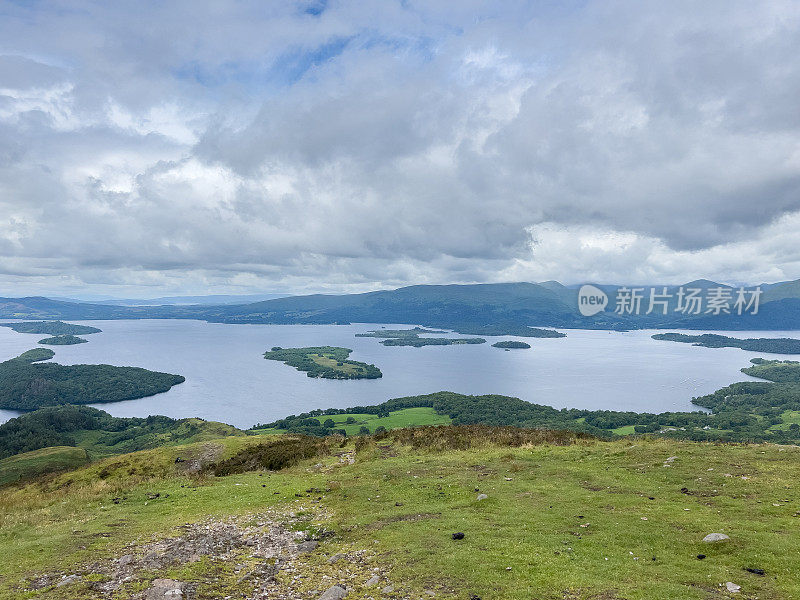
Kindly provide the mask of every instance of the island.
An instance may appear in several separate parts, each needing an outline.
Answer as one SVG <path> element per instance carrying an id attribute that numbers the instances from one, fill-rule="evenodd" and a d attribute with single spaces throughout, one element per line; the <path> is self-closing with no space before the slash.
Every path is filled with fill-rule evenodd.
<path id="1" fill-rule="evenodd" d="M 529 349 L 531 348 L 530 344 L 524 342 L 516 341 L 500 341 L 493 344 L 492 343 L 492 347 L 504 349 L 508 350 L 511 349 Z"/>
<path id="2" fill-rule="evenodd" d="M 270 351 L 264 353 L 264 359 L 281 361 L 290 366 L 294 367 L 299 371 L 305 371 L 308 377 L 332 379 L 375 379 L 383 377 L 379 368 L 374 365 L 347 359 L 352 352 L 351 349 L 341 347 L 323 346 L 320 347 L 290 348 L 273 347 Z"/>
<path id="3" fill-rule="evenodd" d="M 563 338 L 567 335 L 555 330 L 538 328 L 512 323 L 505 324 L 482 325 L 466 324 L 456 325 L 452 328 L 456 333 L 471 335 L 503 336 L 507 335 L 520 337 L 543 338 Z"/>
<path id="4" fill-rule="evenodd" d="M 418 336 L 420 334 L 444 334 L 449 333 L 444 330 L 428 329 L 417 326 L 409 329 L 401 329 L 397 330 L 391 329 L 380 329 L 362 333 L 355 334 L 355 337 L 391 338 L 410 337 Z"/>
<path id="5" fill-rule="evenodd" d="M 387 346 L 403 346 L 420 347 L 434 345 L 440 346 L 445 345 L 476 344 L 481 344 L 487 341 L 482 338 L 453 338 L 431 337 L 420 337 L 419 333 L 428 334 L 440 334 L 448 332 L 438 330 L 433 330 L 416 327 L 409 329 L 395 330 L 383 329 L 375 330 L 365 333 L 354 334 L 357 337 L 366 337 L 383 338 L 381 344 Z"/>
<path id="6" fill-rule="evenodd" d="M 24 353 L 17 357 L 0 363 L 0 409 L 29 411 L 48 406 L 71 404 L 77 405 L 112 402 L 141 398 L 164 392 L 185 380 L 183 376 L 152 371 L 136 367 L 120 367 L 102 364 L 94 365 L 62 365 L 50 362 L 41 362 L 54 356 L 53 350 L 38 348 Z"/>
<path id="7" fill-rule="evenodd" d="M 49 337 L 38 341 L 39 344 L 48 345 L 72 345 L 86 343 L 88 342 L 88 340 L 72 335 L 59 335 L 57 336 Z"/>
<path id="8" fill-rule="evenodd" d="M 689 335 L 677 333 L 654 334 L 651 339 L 686 343 L 709 348 L 715 348 L 734 347 L 749 351 L 780 354 L 800 354 L 800 340 L 791 338 L 753 338 L 745 339 L 733 338 L 715 334 Z"/>
<path id="9" fill-rule="evenodd" d="M 16 332 L 21 333 L 44 334 L 52 336 L 69 335 L 84 335 L 102 332 L 102 330 L 91 326 L 71 324 L 60 321 L 28 321 L 30 322 L 8 323 L 1 323 L 0 326 L 10 328 Z"/>

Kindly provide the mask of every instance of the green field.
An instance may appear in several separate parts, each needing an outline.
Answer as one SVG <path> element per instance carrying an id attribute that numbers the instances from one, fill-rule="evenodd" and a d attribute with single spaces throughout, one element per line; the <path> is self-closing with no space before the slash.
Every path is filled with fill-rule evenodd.
<path id="1" fill-rule="evenodd" d="M 176 460 L 200 456 L 223 458 L 278 437 L 241 437 L 114 457 L 45 482 L 0 490 L 0 551 L 14 559 L 0 562 L 0 598 L 96 599 L 104 560 L 139 552 L 126 544 L 182 534 L 191 523 L 239 522 L 253 529 L 268 519 L 285 520 L 292 528 L 320 538 L 319 548 L 294 560 L 291 570 L 278 571 L 273 589 L 294 598 L 315 598 L 335 581 L 348 585 L 348 600 L 366 598 L 460 598 L 571 600 L 703 600 L 726 597 L 725 581 L 741 585 L 741 598 L 791 600 L 800 597 L 800 548 L 796 542 L 800 448 L 768 445 L 730 445 L 655 439 L 607 442 L 554 436 L 555 445 L 519 436 L 549 436 L 543 432 L 512 433 L 500 429 L 441 427 L 398 431 L 382 439 L 341 444 L 329 437 L 323 454 L 279 472 L 252 472 L 222 477 L 189 475 Z M 128 598 L 159 576 L 197 583 L 196 599 L 252 597 L 258 581 L 241 575 L 260 561 L 246 545 L 220 557 L 138 572 L 113 597 Z M 83 576 L 78 583 L 27 591 L 42 574 Z M 701 542 L 711 532 L 726 533 L 732 540 L 718 545 Z M 338 553 L 360 557 L 330 564 L 328 559 Z M 364 583 L 378 572 L 381 586 L 371 588 Z M 464 532 L 464 540 L 453 541 L 452 532 Z M 744 569 L 764 569 L 763 577 Z M 394 591 L 378 593 L 389 582 Z"/>
<path id="2" fill-rule="evenodd" d="M 432 408 L 420 407 L 418 408 L 411 408 L 390 412 L 388 416 L 381 417 L 377 415 L 362 413 L 347 413 L 335 415 L 329 415 L 319 418 L 320 422 L 329 419 L 334 421 L 336 429 L 344 429 L 348 436 L 359 434 L 361 427 L 366 426 L 372 433 L 377 428 L 382 426 L 388 430 L 406 427 L 433 425 L 449 425 L 452 421 L 449 416 L 437 414 Z M 286 433 L 286 431 L 278 428 L 252 429 L 255 434 L 271 434 Z M 354 419 L 354 423 L 347 424 L 347 419 Z"/>

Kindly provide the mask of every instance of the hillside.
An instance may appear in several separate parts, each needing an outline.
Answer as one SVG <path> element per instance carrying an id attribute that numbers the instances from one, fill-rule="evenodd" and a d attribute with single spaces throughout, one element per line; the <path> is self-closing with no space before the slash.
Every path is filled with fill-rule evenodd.
<path id="1" fill-rule="evenodd" d="M 146 451 L 112 458 L 28 485 L 0 490 L 0 549 L 15 560 L 0 562 L 0 598 L 36 597 L 45 600 L 163 597 L 166 590 L 180 590 L 183 598 L 201 600 L 224 598 L 299 598 L 315 600 L 335 585 L 345 586 L 348 600 L 372 598 L 468 598 L 570 600 L 703 600 L 729 597 L 728 589 L 738 590 L 743 598 L 789 600 L 800 597 L 800 554 L 793 535 L 799 509 L 795 486 L 800 476 L 800 449 L 793 447 L 704 444 L 659 439 L 609 442 L 550 432 L 487 428 L 442 427 L 407 430 L 342 444 L 334 437 L 318 443 L 301 438 L 236 438 Z M 728 535 L 727 542 L 703 542 L 711 533 Z M 261 470 L 260 463 L 279 470 Z"/>

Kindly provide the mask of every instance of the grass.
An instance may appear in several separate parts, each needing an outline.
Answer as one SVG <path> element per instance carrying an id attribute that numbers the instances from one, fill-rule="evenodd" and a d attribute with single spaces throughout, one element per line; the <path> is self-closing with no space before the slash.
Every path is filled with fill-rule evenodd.
<path id="1" fill-rule="evenodd" d="M 333 574 L 326 558 L 341 551 L 366 550 L 376 565 L 387 569 L 400 597 L 424 598 L 426 589 L 443 598 L 468 598 L 564 600 L 725 599 L 724 581 L 742 585 L 741 598 L 788 600 L 800 597 L 800 548 L 795 541 L 799 515 L 800 448 L 769 445 L 730 445 L 651 439 L 600 441 L 569 434 L 490 428 L 439 427 L 397 431 L 379 439 L 360 438 L 354 465 L 340 461 L 336 453 L 354 450 L 353 440 L 342 450 L 331 439 L 327 453 L 277 472 L 254 472 L 197 479 L 180 473 L 174 458 L 215 450 L 222 462 L 265 440 L 257 437 L 237 437 L 183 447 L 164 448 L 117 457 L 25 487 L 0 490 L 0 550 L 15 560 L 0 562 L 0 598 L 34 597 L 19 590 L 22 578 L 53 570 L 66 572 L 116 552 L 128 541 L 175 533 L 176 526 L 214 516 L 247 515 L 270 508 L 308 514 L 309 522 L 332 529 L 337 534 L 301 560 L 303 579 L 296 582 L 303 597 L 312 589 L 324 589 L 323 575 Z M 187 568 L 182 576 L 216 581 L 233 598 L 245 593 L 230 570 L 202 562 Z M 94 597 L 78 586 L 43 592 L 39 598 L 66 600 Z M 703 544 L 702 537 L 711 532 L 728 533 L 732 540 L 722 545 Z M 376 591 L 354 587 L 347 600 L 374 596 Z M 745 566 L 765 569 L 763 578 L 745 571 Z M 453 541 L 452 532 L 465 532 L 464 540 Z M 160 492 L 158 500 L 148 499 L 147 492 Z M 327 492 L 305 493 L 311 487 Z M 489 496 L 478 502 L 478 492 Z"/>
<path id="2" fill-rule="evenodd" d="M 437 414 L 434 409 L 427 407 L 418 407 L 398 410 L 390 412 L 388 417 L 380 417 L 376 415 L 363 413 L 348 413 L 333 415 L 324 415 L 316 418 L 323 422 L 330 418 L 336 423 L 334 429 L 345 429 L 348 436 L 358 435 L 362 426 L 368 427 L 372 433 L 376 428 L 382 426 L 389 430 L 400 428 L 434 425 L 449 425 L 452 421 L 449 416 Z M 251 430 L 257 434 L 280 434 L 287 432 L 284 430 L 274 428 Z M 348 417 L 354 419 L 355 423 L 347 424 Z"/>
<path id="3" fill-rule="evenodd" d="M 771 426 L 770 429 L 779 430 L 788 430 L 792 424 L 800 424 L 800 411 L 791 410 L 787 410 L 782 413 L 781 417 L 784 422 Z"/>
<path id="4" fill-rule="evenodd" d="M 623 426 L 610 430 L 616 435 L 631 435 L 635 433 L 635 425 L 625 425 L 627 426 Z"/>
<path id="5" fill-rule="evenodd" d="M 84 449 L 65 446 L 57 446 L 31 451 L 13 456 L 0 460 L 0 486 L 46 473 L 74 468 L 85 465 L 89 461 L 88 453 Z"/>
<path id="6" fill-rule="evenodd" d="M 363 369 L 356 362 L 350 361 L 341 361 L 329 354 L 323 354 L 324 355 L 314 354 L 307 355 L 317 364 L 321 366 L 345 373 L 350 374 L 360 373 Z"/>
<path id="7" fill-rule="evenodd" d="M 117 443 L 116 432 L 103 430 L 77 430 L 69 434 L 75 441 L 76 446 L 86 450 L 93 460 L 126 452 L 124 447 L 129 443 L 134 443 L 140 447 L 157 447 L 182 445 L 213 440 L 221 437 L 232 436 L 246 436 L 245 432 L 223 423 L 193 418 L 189 418 L 162 432 L 138 435 L 132 440 L 125 439 Z"/>

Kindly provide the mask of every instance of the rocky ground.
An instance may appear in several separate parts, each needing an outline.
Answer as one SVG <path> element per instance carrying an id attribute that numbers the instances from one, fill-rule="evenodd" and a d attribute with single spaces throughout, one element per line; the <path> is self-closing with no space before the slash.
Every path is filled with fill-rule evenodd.
<path id="1" fill-rule="evenodd" d="M 311 536 L 307 531 L 308 514 L 302 511 L 298 514 L 265 513 L 229 520 L 213 520 L 182 526 L 180 534 L 142 544 L 130 545 L 114 558 L 86 565 L 70 572 L 55 572 L 32 578 L 23 592 L 39 592 L 47 597 L 73 596 L 118 599 L 142 600 L 220 598 L 246 598 L 250 600 L 316 599 L 337 600 L 345 597 L 352 588 L 374 588 L 377 595 L 392 596 L 394 588 L 387 578 L 385 570 L 375 565 L 375 557 L 366 551 L 334 548 L 342 551 L 331 554 L 323 551 L 319 543 L 330 535 L 321 529 Z M 165 575 L 193 564 L 202 566 L 194 573 L 206 575 L 182 580 Z M 214 587 L 229 592 L 227 596 L 210 595 Z M 336 544 L 325 543 L 326 549 Z"/>

